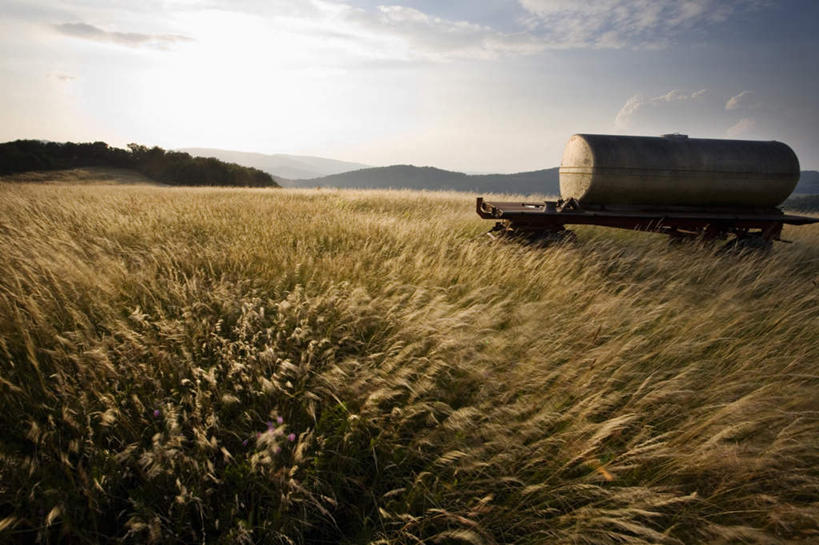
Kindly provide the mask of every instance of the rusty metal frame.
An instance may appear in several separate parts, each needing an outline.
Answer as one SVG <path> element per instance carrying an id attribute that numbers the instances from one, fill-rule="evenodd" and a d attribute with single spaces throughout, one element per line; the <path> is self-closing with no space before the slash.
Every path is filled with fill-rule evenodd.
<path id="1" fill-rule="evenodd" d="M 505 230 L 523 234 L 548 234 L 565 230 L 565 225 L 593 225 L 661 233 L 674 238 L 690 238 L 723 239 L 733 234 L 737 239 L 761 238 L 767 241 L 780 240 L 783 224 L 801 225 L 819 222 L 819 218 L 785 214 L 780 209 L 745 209 L 681 207 L 643 208 L 634 206 L 594 207 L 582 206 L 572 199 L 566 200 L 533 202 L 487 201 L 478 197 L 475 209 L 480 217 L 499 221 L 494 230 Z"/>

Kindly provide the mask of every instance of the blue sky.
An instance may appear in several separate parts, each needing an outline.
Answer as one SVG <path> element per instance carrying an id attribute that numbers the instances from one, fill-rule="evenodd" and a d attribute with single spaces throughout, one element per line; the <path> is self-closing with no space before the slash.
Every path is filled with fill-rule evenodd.
<path id="1" fill-rule="evenodd" d="M 171 148 L 198 146 L 273 153 L 311 154 L 379 165 L 409 163 L 476 172 L 511 172 L 558 166 L 565 141 L 575 132 L 649 134 L 683 132 L 695 137 L 781 140 L 795 148 L 803 168 L 819 169 L 819 2 L 812 0 L 438 0 L 408 0 L 390 3 L 374 0 L 258 0 L 32 1 L 0 0 L 0 139 L 104 140 L 115 145 L 137 142 Z"/>

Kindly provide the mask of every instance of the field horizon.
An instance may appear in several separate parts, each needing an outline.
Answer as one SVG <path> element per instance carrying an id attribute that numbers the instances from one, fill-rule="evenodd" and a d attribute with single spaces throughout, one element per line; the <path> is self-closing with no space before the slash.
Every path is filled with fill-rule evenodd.
<path id="1" fill-rule="evenodd" d="M 695 244 L 671 248 L 663 236 L 593 227 L 577 227 L 578 242 L 544 248 L 486 239 L 489 223 L 476 217 L 473 194 L 392 190 L 188 188 L 96 183 L 91 172 L 56 183 L 0 183 L 0 394 L 3 400 L 0 443 L 0 542 L 40 542 L 452 543 L 583 543 L 587 544 L 806 543 L 819 538 L 819 291 L 819 225 L 786 228 L 782 236 L 795 244 L 776 244 L 771 254 L 723 254 Z"/>

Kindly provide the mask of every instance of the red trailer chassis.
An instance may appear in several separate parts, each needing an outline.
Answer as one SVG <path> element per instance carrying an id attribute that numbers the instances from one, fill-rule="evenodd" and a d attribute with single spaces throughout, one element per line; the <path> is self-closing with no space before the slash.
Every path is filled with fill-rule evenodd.
<path id="1" fill-rule="evenodd" d="M 477 198 L 476 211 L 480 217 L 498 221 L 489 235 L 510 235 L 530 238 L 559 239 L 569 234 L 565 225 L 595 225 L 626 229 L 650 231 L 669 235 L 674 241 L 687 238 L 710 240 L 733 238 L 732 243 L 759 243 L 763 246 L 770 246 L 771 241 L 779 240 L 784 224 L 801 225 L 819 222 L 819 218 L 786 214 L 778 209 L 748 209 L 673 207 L 653 208 L 634 206 L 581 206 L 574 199 L 553 201 L 531 202 L 486 201 L 482 198 Z"/>

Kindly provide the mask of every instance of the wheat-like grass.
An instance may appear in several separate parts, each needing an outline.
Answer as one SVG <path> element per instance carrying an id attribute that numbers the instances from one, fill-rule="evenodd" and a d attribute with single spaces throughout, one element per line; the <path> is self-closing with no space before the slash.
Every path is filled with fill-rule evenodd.
<path id="1" fill-rule="evenodd" d="M 819 225 L 785 229 L 793 245 L 777 245 L 772 255 L 716 255 L 707 247 L 669 248 L 662 236 L 579 227 L 579 243 L 545 248 L 487 241 L 468 194 L 397 191 L 267 190 L 0 184 L 0 527 L 0 541 L 84 542 L 461 543 L 805 543 L 819 539 L 819 291 Z"/>

